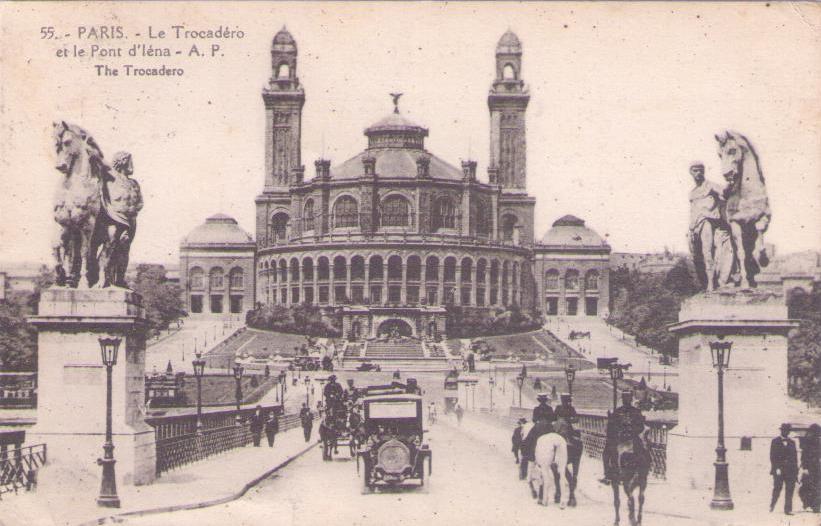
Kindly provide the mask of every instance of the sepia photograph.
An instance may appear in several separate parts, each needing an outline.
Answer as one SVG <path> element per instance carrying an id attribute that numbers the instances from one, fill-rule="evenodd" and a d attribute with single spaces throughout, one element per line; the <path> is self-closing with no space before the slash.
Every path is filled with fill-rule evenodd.
<path id="1" fill-rule="evenodd" d="M 123 1 L 104 2 L 11 1 L 0 4 L 0 526 L 512 525 L 817 526 L 821 523 L 821 4 L 814 2 L 339 2 Z"/>

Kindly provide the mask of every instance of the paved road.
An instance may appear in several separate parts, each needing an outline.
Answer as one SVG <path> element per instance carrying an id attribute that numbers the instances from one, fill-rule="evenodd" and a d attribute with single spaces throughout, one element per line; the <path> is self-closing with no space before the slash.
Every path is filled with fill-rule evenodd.
<path id="1" fill-rule="evenodd" d="M 527 486 L 516 479 L 516 468 L 507 452 L 472 438 L 450 423 L 438 423 L 429 434 L 429 442 L 434 453 L 433 474 L 426 488 L 400 492 L 362 494 L 354 462 L 346 458 L 324 463 L 317 447 L 250 492 L 242 499 L 223 505 L 197 510 L 129 519 L 126 524 L 149 526 L 183 525 L 203 526 L 279 524 L 320 525 L 449 525 L 458 524 L 491 525 L 514 524 L 518 526 L 555 523 L 597 525 L 612 524 L 612 509 L 604 503 L 593 502 L 581 495 L 578 508 L 561 510 L 556 506 L 540 507 L 531 498 Z M 644 519 L 645 524 L 662 523 L 672 526 L 686 522 L 657 517 Z"/>

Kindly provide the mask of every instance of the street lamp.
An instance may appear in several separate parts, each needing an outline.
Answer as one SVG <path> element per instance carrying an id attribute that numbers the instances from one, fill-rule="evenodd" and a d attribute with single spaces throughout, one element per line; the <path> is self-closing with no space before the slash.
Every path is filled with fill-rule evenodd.
<path id="1" fill-rule="evenodd" d="M 310 392 L 309 388 L 310 384 L 310 377 L 306 375 L 304 381 L 306 389 L 306 403 L 309 408 L 310 408 Z"/>
<path id="2" fill-rule="evenodd" d="M 233 373 L 236 384 L 236 406 L 237 410 L 236 419 L 236 424 L 239 425 L 241 424 L 240 406 L 242 398 L 241 381 L 243 375 L 244 369 L 240 363 L 236 362 L 233 368 Z"/>
<path id="3" fill-rule="evenodd" d="M 576 371 L 574 366 L 571 362 L 565 369 L 565 373 L 568 386 L 568 392 L 572 399 L 573 389 L 573 383 L 575 379 Z"/>
<path id="4" fill-rule="evenodd" d="M 115 460 L 113 454 L 114 447 L 112 439 L 112 368 L 116 364 L 118 349 L 121 342 L 120 338 L 99 338 L 102 362 L 106 369 L 107 378 L 106 391 L 106 421 L 105 442 L 103 446 L 104 452 L 103 458 L 96 461 L 102 466 L 102 479 L 100 493 L 97 499 L 97 506 L 115 508 L 120 508 L 120 500 L 117 494 L 115 471 Z"/>
<path id="5" fill-rule="evenodd" d="M 718 393 L 718 441 L 716 450 L 714 496 L 710 504 L 711 509 L 724 510 L 732 510 L 734 506 L 730 492 L 728 476 L 728 465 L 726 461 L 726 449 L 724 443 L 724 418 L 723 381 L 724 371 L 729 365 L 732 342 L 717 341 L 710 343 L 710 347 L 713 367 L 717 369 Z"/>
<path id="6" fill-rule="evenodd" d="M 202 395 L 201 382 L 206 362 L 201 358 L 201 354 L 197 352 L 195 355 L 196 357 L 192 362 L 195 377 L 197 381 L 197 407 L 196 430 L 198 434 L 202 432 Z"/>
<path id="7" fill-rule="evenodd" d="M 525 377 L 520 374 L 516 378 L 517 383 L 519 390 L 519 407 L 522 407 L 522 389 L 525 379 Z"/>
<path id="8" fill-rule="evenodd" d="M 493 378 L 492 375 L 489 379 L 490 391 L 490 412 L 492 413 L 494 409 L 493 398 L 493 392 L 495 384 L 494 376 Z"/>
<path id="9" fill-rule="evenodd" d="M 623 365 L 616 363 L 612 363 L 609 369 L 609 372 L 613 387 L 612 395 L 613 407 L 614 413 L 617 408 L 617 402 L 618 380 L 623 379 Z"/>

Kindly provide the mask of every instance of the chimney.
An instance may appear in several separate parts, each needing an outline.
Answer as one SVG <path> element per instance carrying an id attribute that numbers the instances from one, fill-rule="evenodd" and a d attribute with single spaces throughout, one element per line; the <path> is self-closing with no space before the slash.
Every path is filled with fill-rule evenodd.
<path id="1" fill-rule="evenodd" d="M 292 178 L 293 184 L 302 184 L 304 180 L 304 176 L 305 168 L 303 164 L 302 166 L 296 167 L 292 169 L 293 179 Z"/>
<path id="2" fill-rule="evenodd" d="M 362 159 L 364 170 L 364 174 L 371 177 L 375 175 L 375 166 L 376 158 L 369 156 L 367 156 Z"/>
<path id="3" fill-rule="evenodd" d="M 476 181 L 476 172 L 477 162 L 472 160 L 468 160 L 466 161 L 462 161 L 461 166 L 462 166 L 463 176 L 464 180 L 469 181 Z"/>
<path id="4" fill-rule="evenodd" d="M 331 161 L 324 159 L 319 159 L 315 161 L 316 177 L 319 180 L 326 180 L 330 179 L 330 167 Z"/>
<path id="5" fill-rule="evenodd" d="M 416 159 L 417 167 L 417 178 L 429 178 L 430 175 L 429 170 L 430 161 L 430 157 L 426 155 L 421 155 Z"/>
<path id="6" fill-rule="evenodd" d="M 488 180 L 490 184 L 498 184 L 498 175 L 499 171 L 498 168 L 492 167 L 493 168 L 488 168 Z"/>

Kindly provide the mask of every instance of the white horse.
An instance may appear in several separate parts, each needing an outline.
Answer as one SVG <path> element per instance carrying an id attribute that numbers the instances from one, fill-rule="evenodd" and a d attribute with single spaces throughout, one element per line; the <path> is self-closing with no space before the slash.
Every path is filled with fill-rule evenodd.
<path id="1" fill-rule="evenodd" d="M 550 489 L 553 489 L 552 495 L 556 495 L 562 477 L 568 486 L 568 491 L 562 493 L 565 497 L 558 502 L 561 509 L 565 508 L 567 503 L 566 499 L 570 492 L 569 487 L 570 483 L 566 475 L 566 469 L 568 458 L 566 440 L 556 432 L 552 432 L 539 437 L 534 451 L 535 461 L 531 463 L 529 471 L 528 482 L 534 495 L 538 497 L 538 503 L 547 506 L 551 495 Z"/>

